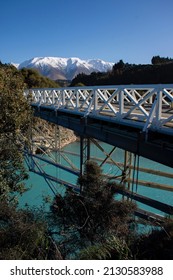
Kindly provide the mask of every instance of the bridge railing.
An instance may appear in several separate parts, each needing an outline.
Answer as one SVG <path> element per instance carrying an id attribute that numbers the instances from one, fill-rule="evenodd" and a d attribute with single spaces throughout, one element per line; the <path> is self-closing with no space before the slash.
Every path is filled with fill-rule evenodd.
<path id="1" fill-rule="evenodd" d="M 147 131 L 149 129 L 160 131 L 173 135 L 173 84 L 163 84 L 161 85 L 129 85 L 121 86 L 123 85 L 80 87 L 56 88 L 47 89 L 49 88 L 41 89 L 29 89 L 24 92 L 25 96 L 30 96 L 32 105 L 40 107 L 48 107 L 54 110 L 65 110 L 75 114 L 79 114 L 85 117 L 90 116 L 102 119 L 108 119 L 112 122 L 124 124 L 141 127 L 143 131 Z"/>

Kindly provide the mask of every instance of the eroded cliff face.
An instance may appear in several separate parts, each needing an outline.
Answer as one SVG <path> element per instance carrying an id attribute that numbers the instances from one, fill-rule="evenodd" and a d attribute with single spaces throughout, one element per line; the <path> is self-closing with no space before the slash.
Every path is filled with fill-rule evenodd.
<path id="1" fill-rule="evenodd" d="M 32 138 L 33 152 L 35 153 L 39 153 L 55 151 L 62 148 L 67 145 L 77 140 L 77 136 L 75 135 L 73 131 L 63 127 L 52 124 L 38 118 L 34 118 L 34 120 L 32 132 Z"/>

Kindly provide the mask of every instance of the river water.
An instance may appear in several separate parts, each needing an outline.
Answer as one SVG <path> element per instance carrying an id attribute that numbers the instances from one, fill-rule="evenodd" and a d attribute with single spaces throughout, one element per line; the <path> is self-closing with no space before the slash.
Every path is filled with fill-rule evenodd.
<path id="1" fill-rule="evenodd" d="M 48 186 L 43 177 L 30 172 L 29 175 L 30 177 L 26 184 L 30 189 L 24 194 L 20 200 L 20 206 L 25 206 L 26 204 L 30 206 L 41 206 L 48 197 L 51 199 L 55 196 L 52 191 Z M 170 191 L 147 187 L 146 186 L 138 185 L 137 188 L 137 193 L 151 198 L 162 202 L 173 206 L 173 191 Z M 57 155 L 57 160 L 63 164 L 68 165 L 66 166 L 75 165 L 78 169 L 80 164 L 79 160 L 79 156 L 74 155 L 75 153 L 79 154 L 80 148 L 79 142 L 75 142 L 70 144 L 63 148 L 64 153 L 64 157 Z M 55 176 L 71 183 L 75 184 L 77 180 L 77 176 L 56 168 L 45 163 L 43 163 L 42 168 L 48 173 L 53 176 Z M 173 186 L 173 179 L 159 176 L 158 175 L 148 174 L 143 172 L 139 172 L 138 179 L 161 184 L 165 184 L 169 186 Z M 139 166 L 151 169 L 163 171 L 172 174 L 173 169 L 155 162 L 149 160 L 144 158 L 140 157 L 139 162 Z M 103 169 L 104 173 L 114 176 L 122 174 L 115 164 L 105 164 Z M 124 159 L 124 151 L 117 148 L 111 157 L 115 162 L 119 162 L 123 163 Z M 97 148 L 93 143 L 91 146 L 91 157 L 96 158 L 105 159 L 105 156 L 102 151 Z M 142 204 L 138 203 L 141 208 L 158 214 L 165 215 L 165 214 L 158 210 Z M 109 145 L 104 143 L 100 143 L 100 144 L 108 154 L 111 151 L 113 147 Z M 64 186 L 54 184 L 55 189 L 61 194 L 63 195 L 65 190 Z M 66 159 L 67 155 L 69 159 L 67 164 Z M 136 184 L 134 184 L 134 189 L 136 192 Z M 131 175 L 136 178 L 136 173 Z"/>

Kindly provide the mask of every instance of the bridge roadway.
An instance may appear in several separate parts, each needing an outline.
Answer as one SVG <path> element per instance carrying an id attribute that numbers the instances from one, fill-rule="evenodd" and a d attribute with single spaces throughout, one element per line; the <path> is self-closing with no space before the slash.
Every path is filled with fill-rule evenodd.
<path id="1" fill-rule="evenodd" d="M 31 104 L 34 109 L 34 115 L 50 122 L 70 129 L 74 131 L 83 138 L 94 138 L 112 145 L 123 149 L 168 166 L 173 167 L 173 110 L 172 106 L 173 102 L 173 85 L 127 85 L 125 86 L 109 86 L 87 87 L 64 88 L 50 89 L 31 89 L 24 92 L 25 96 L 31 98 Z"/>

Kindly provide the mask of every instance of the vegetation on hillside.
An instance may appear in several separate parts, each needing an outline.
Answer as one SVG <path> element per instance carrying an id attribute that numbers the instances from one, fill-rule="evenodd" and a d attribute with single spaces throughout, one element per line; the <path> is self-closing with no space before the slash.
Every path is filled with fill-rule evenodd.
<path id="1" fill-rule="evenodd" d="M 14 66 L 9 64 L 2 64 L 0 61 L 0 68 L 2 72 L 2 68 L 5 71 L 7 71 L 7 69 L 10 69 L 11 72 L 15 75 L 15 74 L 19 76 L 23 83 L 25 88 L 55 88 L 59 87 L 59 84 L 56 82 L 44 76 L 43 76 L 35 69 L 21 68 L 23 69 L 19 70 Z"/>
<path id="2" fill-rule="evenodd" d="M 97 85 L 109 85 L 116 84 L 114 85 L 125 84 L 152 84 L 169 83 L 173 83 L 173 75 L 172 77 L 173 69 L 173 59 L 169 58 L 164 58 L 159 56 L 155 56 L 151 59 L 152 64 L 144 65 L 141 64 L 137 65 L 133 64 L 125 63 L 121 60 L 113 66 L 112 70 L 106 73 L 94 72 L 89 75 L 83 74 L 79 74 L 72 80 L 71 86 L 75 86 L 77 84 L 81 83 L 86 86 Z"/>
<path id="3" fill-rule="evenodd" d="M 10 192 L 11 195 L 17 192 L 23 193 L 24 187 L 23 180 L 27 178 L 27 174 L 24 168 L 23 161 L 22 146 L 27 139 L 27 133 L 32 117 L 30 106 L 27 101 L 23 96 L 23 92 L 25 88 L 34 87 L 49 87 L 55 85 L 55 83 L 47 78 L 40 76 L 37 71 L 29 69 L 22 69 L 21 71 L 17 70 L 14 66 L 0 63 L 0 106 L 1 110 L 0 119 L 0 189 L 0 195 L 7 197 Z M 12 199 L 12 195 L 10 198 Z"/>
<path id="4" fill-rule="evenodd" d="M 80 194 L 71 191 L 67 191 L 66 195 L 62 197 L 57 195 L 52 206 L 52 214 L 49 218 L 53 227 L 52 234 L 57 234 L 62 237 L 59 245 L 64 259 L 70 257 L 84 259 L 118 259 L 122 260 L 133 259 L 173 259 L 173 225 L 172 221 L 165 221 L 161 228 L 156 228 L 148 234 L 141 234 L 136 230 L 137 223 L 135 223 L 133 214 L 136 206 L 132 201 L 126 200 L 120 201 L 116 199 L 115 184 L 109 183 L 105 181 L 100 168 L 95 162 L 87 161 L 84 174 L 79 177 L 78 184 L 82 190 Z"/>
<path id="5" fill-rule="evenodd" d="M 59 87 L 59 84 L 56 82 L 48 78 L 41 75 L 40 75 L 38 71 L 34 69 L 30 69 L 24 68 L 20 70 L 20 71 L 23 77 L 24 81 L 24 82 L 27 86 L 27 88 L 55 88 Z"/>
<path id="6" fill-rule="evenodd" d="M 44 219 L 38 219 L 38 214 L 33 211 L 27 210 L 19 210 L 17 207 L 17 197 L 25 191 L 25 186 L 24 181 L 29 177 L 24 167 L 23 150 L 23 146 L 27 144 L 27 133 L 31 118 L 32 118 L 32 113 L 29 105 L 23 94 L 23 91 L 26 86 L 22 74 L 13 66 L 0 64 L 0 106 L 1 110 L 0 115 L 0 249 L 0 259 L 54 259 L 61 258 L 58 249 L 56 245 L 48 234 L 46 225 Z"/>
<path id="7" fill-rule="evenodd" d="M 62 259 L 61 254 L 56 244 L 53 239 L 49 236 L 48 231 L 47 224 L 44 219 L 44 213 L 40 210 L 21 209 L 17 209 L 15 204 L 11 203 L 7 203 L 7 201 L 1 201 L 0 206 L 0 259 L 9 260 L 33 260 Z"/>
<path id="8" fill-rule="evenodd" d="M 0 106 L 1 110 L 0 117 L 0 180 L 0 191 L 1 199 L 5 197 L 6 199 L 9 195 L 15 194 L 18 192 L 22 193 L 24 190 L 23 180 L 27 178 L 27 174 L 25 171 L 23 163 L 23 158 L 21 150 L 21 143 L 19 140 L 21 132 L 25 135 L 30 122 L 31 114 L 30 106 L 25 99 L 23 95 L 24 83 L 21 74 L 12 66 L 5 66 L 0 68 Z M 12 196 L 9 197 L 12 199 Z"/>

